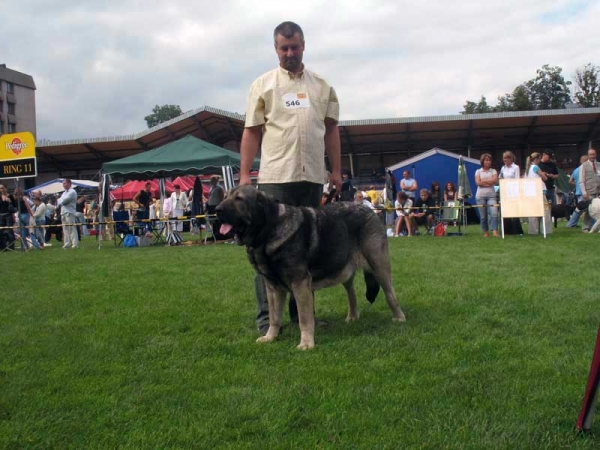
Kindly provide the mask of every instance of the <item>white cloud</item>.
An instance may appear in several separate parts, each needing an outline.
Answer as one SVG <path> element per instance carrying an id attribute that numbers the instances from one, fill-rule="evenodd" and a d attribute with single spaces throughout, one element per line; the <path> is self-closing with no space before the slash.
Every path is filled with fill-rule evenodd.
<path id="1" fill-rule="evenodd" d="M 325 76 L 338 91 L 343 119 L 456 114 L 467 99 L 476 100 L 484 94 L 490 103 L 522 82 L 535 76 L 535 70 L 545 64 L 561 66 L 569 80 L 577 67 L 589 62 L 599 64 L 593 19 L 600 16 L 600 2 L 531 0 L 398 2 L 392 0 L 277 2 L 270 0 L 259 3 L 236 1 L 210 2 L 112 0 L 100 3 L 48 0 L 25 0 L 3 5 L 3 13 L 12 19 L 3 25 L 6 35 L 15 36 L 3 50 L 7 66 L 33 75 L 37 85 L 38 137 L 59 139 L 127 134 L 140 131 L 146 126 L 143 120 L 155 104 L 175 103 L 187 110 L 206 105 L 243 113 L 248 88 L 252 80 L 278 63 L 272 45 L 272 28 L 283 20 L 295 20 L 303 27 L 307 44 L 305 58 L 307 67 Z"/>

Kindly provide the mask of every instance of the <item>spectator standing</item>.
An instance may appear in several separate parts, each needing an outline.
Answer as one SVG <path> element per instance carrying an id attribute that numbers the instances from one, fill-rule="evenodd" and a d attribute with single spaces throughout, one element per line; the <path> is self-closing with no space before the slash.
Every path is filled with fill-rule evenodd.
<path id="1" fill-rule="evenodd" d="M 87 228 L 87 225 L 84 212 L 86 203 L 86 198 L 82 194 L 77 200 L 75 208 L 76 210 L 75 215 L 76 223 L 81 224 L 77 227 L 78 233 L 78 237 L 81 238 L 81 236 L 88 236 L 89 232 Z"/>
<path id="2" fill-rule="evenodd" d="M 41 248 L 43 248 L 45 241 L 45 231 L 43 227 L 46 225 L 46 205 L 43 201 L 42 197 L 36 196 L 34 199 L 33 217 L 35 225 L 34 233 L 36 237 Z"/>
<path id="3" fill-rule="evenodd" d="M 504 179 L 519 179 L 521 175 L 519 166 L 515 164 L 515 155 L 510 151 L 505 151 L 503 154 L 503 158 L 504 164 L 500 171 L 500 174 L 499 178 Z M 514 235 L 522 235 L 523 231 L 520 218 L 503 218 L 504 230 L 505 234 Z"/>
<path id="4" fill-rule="evenodd" d="M 480 214 L 481 228 L 485 237 L 489 237 L 490 228 L 495 237 L 499 237 L 498 230 L 498 218 L 497 195 L 494 187 L 498 182 L 498 174 L 496 170 L 491 167 L 492 163 L 492 156 L 485 152 L 480 158 L 481 168 L 476 171 L 475 176 L 475 181 L 478 187 L 476 194 L 476 198 L 477 202 L 480 207 Z"/>
<path id="5" fill-rule="evenodd" d="M 541 160 L 541 154 L 538 152 L 534 152 L 528 157 L 526 162 L 525 177 L 534 179 L 539 178 L 543 181 L 547 181 L 547 176 L 545 172 L 539 168 L 539 164 Z M 530 217 L 528 220 L 528 234 L 540 234 L 540 218 L 534 217 Z M 550 223 L 549 217 L 550 215 L 549 206 L 546 194 L 546 184 L 544 183 L 543 191 L 544 195 L 543 197 L 544 209 L 544 216 L 541 220 L 546 220 L 546 224 Z M 546 226 L 546 233 L 552 233 L 552 226 Z"/>
<path id="6" fill-rule="evenodd" d="M 10 249 L 15 250 L 14 244 L 15 238 L 13 229 L 14 223 L 14 214 L 17 209 L 18 205 L 16 198 L 11 194 L 9 194 L 5 185 L 0 184 L 0 250 Z"/>
<path id="7" fill-rule="evenodd" d="M 555 163 L 551 159 L 552 154 L 550 150 L 547 149 L 543 151 L 541 159 L 537 166 L 546 174 L 546 180 L 544 180 L 546 188 L 546 196 L 547 200 L 550 205 L 555 204 L 556 200 L 555 193 L 555 180 L 559 178 L 558 169 Z"/>
<path id="8" fill-rule="evenodd" d="M 61 207 L 61 218 L 63 230 L 63 240 L 64 242 L 63 249 L 74 248 L 79 248 L 79 242 L 76 227 L 76 219 L 75 215 L 76 211 L 77 194 L 72 187 L 71 179 L 64 179 L 62 183 L 63 187 L 65 190 L 57 202 L 57 207 Z"/>
<path id="9" fill-rule="evenodd" d="M 184 215 L 184 211 L 188 205 L 188 201 L 186 193 L 182 191 L 179 184 L 175 184 L 174 187 L 175 191 L 171 194 L 171 207 L 172 205 L 171 217 L 176 218 Z M 172 226 L 172 231 L 183 231 L 183 221 L 173 221 Z"/>
<path id="10" fill-rule="evenodd" d="M 24 193 L 22 189 L 19 187 L 14 190 L 14 195 L 18 203 L 18 207 L 19 231 L 23 248 L 29 249 L 29 240 L 35 249 L 41 249 L 41 246 L 37 240 L 37 238 L 34 233 L 30 233 L 30 228 L 33 215 L 32 205 L 30 204 L 30 200 Z"/>
<path id="11" fill-rule="evenodd" d="M 575 198 L 577 204 L 582 200 L 582 192 L 580 182 L 580 171 L 581 167 L 584 163 L 588 161 L 588 155 L 583 155 L 580 159 L 580 166 L 574 169 L 569 180 L 569 183 L 575 186 Z M 577 208 L 575 208 L 567 225 L 568 228 L 574 228 L 578 226 L 578 223 L 581 213 Z"/>
<path id="12" fill-rule="evenodd" d="M 138 207 L 137 212 L 137 219 L 140 221 L 146 220 L 150 218 L 150 207 L 152 200 L 151 184 L 152 183 L 148 182 L 144 185 L 144 189 L 140 190 L 134 197 L 133 202 L 137 203 Z M 150 222 L 146 222 L 146 230 L 150 232 L 152 227 Z"/>
<path id="13" fill-rule="evenodd" d="M 416 180 L 411 177 L 409 170 L 403 170 L 403 178 L 400 183 L 400 189 L 407 194 L 410 199 L 414 201 L 418 188 L 418 184 Z"/>
<path id="14" fill-rule="evenodd" d="M 275 48 L 280 66 L 256 79 L 250 89 L 245 126 L 241 144 L 241 158 L 240 185 L 251 185 L 249 173 L 252 162 L 257 153 L 262 137 L 260 167 L 258 184 L 260 189 L 286 205 L 318 207 L 322 192 L 322 184 L 325 167 L 324 154 L 327 153 L 331 171 L 330 184 L 344 195 L 341 173 L 340 138 L 337 124 L 339 119 L 339 104 L 336 92 L 322 77 L 306 69 L 302 61 L 305 43 L 302 29 L 294 22 L 283 22 L 275 28 L 273 35 Z M 256 320 L 259 330 L 263 335 L 269 328 L 269 316 L 265 282 L 263 277 L 257 274 L 255 281 L 258 314 Z M 296 322 L 298 315 L 295 300 L 290 298 L 290 318 Z M 276 334 L 279 330 L 271 330 Z"/>
<path id="15" fill-rule="evenodd" d="M 580 174 L 580 183 L 582 198 L 585 200 L 591 200 L 600 194 L 600 164 L 597 163 L 597 151 L 593 148 L 588 149 L 588 161 L 581 165 Z M 586 232 L 590 230 L 590 215 L 586 212 L 583 216 L 583 231 Z"/>
<path id="16" fill-rule="evenodd" d="M 223 187 L 219 183 L 219 176 L 213 175 L 210 179 L 211 187 L 207 203 L 207 212 L 210 214 L 215 214 L 215 210 L 219 203 L 223 202 L 224 196 L 224 191 Z"/>

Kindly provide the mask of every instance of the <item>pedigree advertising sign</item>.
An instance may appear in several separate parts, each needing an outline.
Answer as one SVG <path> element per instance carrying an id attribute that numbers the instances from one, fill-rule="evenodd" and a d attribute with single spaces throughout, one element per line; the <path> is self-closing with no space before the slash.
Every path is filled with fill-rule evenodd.
<path id="1" fill-rule="evenodd" d="M 37 176 L 37 163 L 35 147 L 35 140 L 33 136 L 30 132 L 21 132 L 23 133 L 5 134 L 0 137 L 0 179 L 11 178 L 20 178 L 33 177 Z"/>

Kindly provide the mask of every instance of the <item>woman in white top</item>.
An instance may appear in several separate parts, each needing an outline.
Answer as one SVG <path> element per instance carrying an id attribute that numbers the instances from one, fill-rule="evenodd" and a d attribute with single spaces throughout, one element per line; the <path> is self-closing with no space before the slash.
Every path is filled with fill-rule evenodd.
<path id="1" fill-rule="evenodd" d="M 492 155 L 485 153 L 480 158 L 481 168 L 476 171 L 475 176 L 475 180 L 478 187 L 476 194 L 477 203 L 480 207 L 481 228 L 484 233 L 484 237 L 489 237 L 489 230 L 491 229 L 493 236 L 498 237 L 498 220 L 497 195 L 494 187 L 498 182 L 498 175 L 496 170 L 491 168 L 492 162 Z"/>
<path id="2" fill-rule="evenodd" d="M 541 154 L 538 152 L 534 152 L 528 157 L 526 161 L 525 178 L 541 178 L 542 181 L 546 181 L 548 177 L 545 172 L 540 169 L 538 165 L 541 159 Z M 550 216 L 550 212 L 546 196 L 546 188 L 545 183 L 542 183 L 544 196 L 543 197 L 544 209 L 546 224 L 546 233 L 548 234 L 552 233 L 552 230 Z M 528 220 L 528 234 L 539 234 L 540 230 L 540 217 L 530 217 Z"/>
<path id="3" fill-rule="evenodd" d="M 501 169 L 499 178 L 504 179 L 519 179 L 521 175 L 519 166 L 515 164 L 515 155 L 510 151 L 505 151 L 503 154 L 504 165 Z M 504 233 L 510 235 L 522 235 L 523 231 L 520 218 L 503 218 L 504 229 Z"/>
<path id="4" fill-rule="evenodd" d="M 174 187 L 175 191 L 171 194 L 171 217 L 178 217 L 183 216 L 184 212 L 188 205 L 188 201 L 186 193 L 181 191 L 180 187 L 177 183 Z M 183 231 L 183 221 L 178 221 L 172 225 L 172 229 L 178 231 Z"/>

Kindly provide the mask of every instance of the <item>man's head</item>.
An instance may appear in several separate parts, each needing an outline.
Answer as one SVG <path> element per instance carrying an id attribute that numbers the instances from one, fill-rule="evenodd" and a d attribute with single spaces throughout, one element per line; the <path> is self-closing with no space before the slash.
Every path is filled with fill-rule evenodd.
<path id="1" fill-rule="evenodd" d="M 280 67 L 293 73 L 298 73 L 302 71 L 303 67 L 302 60 L 305 47 L 303 32 L 299 25 L 293 22 L 286 21 L 277 26 L 274 31 L 274 46 L 280 62 Z"/>
<path id="2" fill-rule="evenodd" d="M 211 175 L 210 181 L 212 185 L 217 185 L 219 181 L 219 177 L 215 175 L 213 175 L 212 177 Z"/>
<path id="3" fill-rule="evenodd" d="M 348 174 L 347 173 L 343 173 L 342 176 L 343 181 L 347 181 L 349 178 Z"/>
<path id="4" fill-rule="evenodd" d="M 146 192 L 150 192 L 151 190 L 151 184 L 152 183 L 148 182 L 146 183 L 144 188 Z"/>
<path id="5" fill-rule="evenodd" d="M 595 162 L 596 160 L 597 153 L 595 149 L 594 148 L 590 148 L 588 151 L 588 157 L 589 161 Z"/>
<path id="6" fill-rule="evenodd" d="M 178 184 L 174 184 L 173 186 L 176 193 L 179 193 L 181 188 L 180 189 L 180 185 Z"/>
<path id="7" fill-rule="evenodd" d="M 400 191 L 399 193 L 398 191 L 397 197 L 398 201 L 403 202 L 405 202 L 406 201 L 408 197 L 406 193 L 404 191 Z"/>
<path id="8" fill-rule="evenodd" d="M 64 179 L 62 183 L 64 189 L 66 190 L 70 189 L 72 184 L 71 179 Z"/>
<path id="9" fill-rule="evenodd" d="M 549 150 L 547 149 L 543 151 L 541 159 L 542 162 L 548 162 L 551 160 L 552 152 Z"/>
<path id="10" fill-rule="evenodd" d="M 409 179 L 410 177 L 410 171 L 408 170 L 404 170 L 403 172 L 403 176 L 405 179 Z"/>
<path id="11" fill-rule="evenodd" d="M 421 189 L 420 192 L 420 198 L 424 201 L 428 200 L 429 196 L 429 191 L 426 189 Z"/>
<path id="12" fill-rule="evenodd" d="M 363 203 L 364 198 L 362 193 L 361 191 L 357 191 L 354 198 L 356 203 Z"/>

